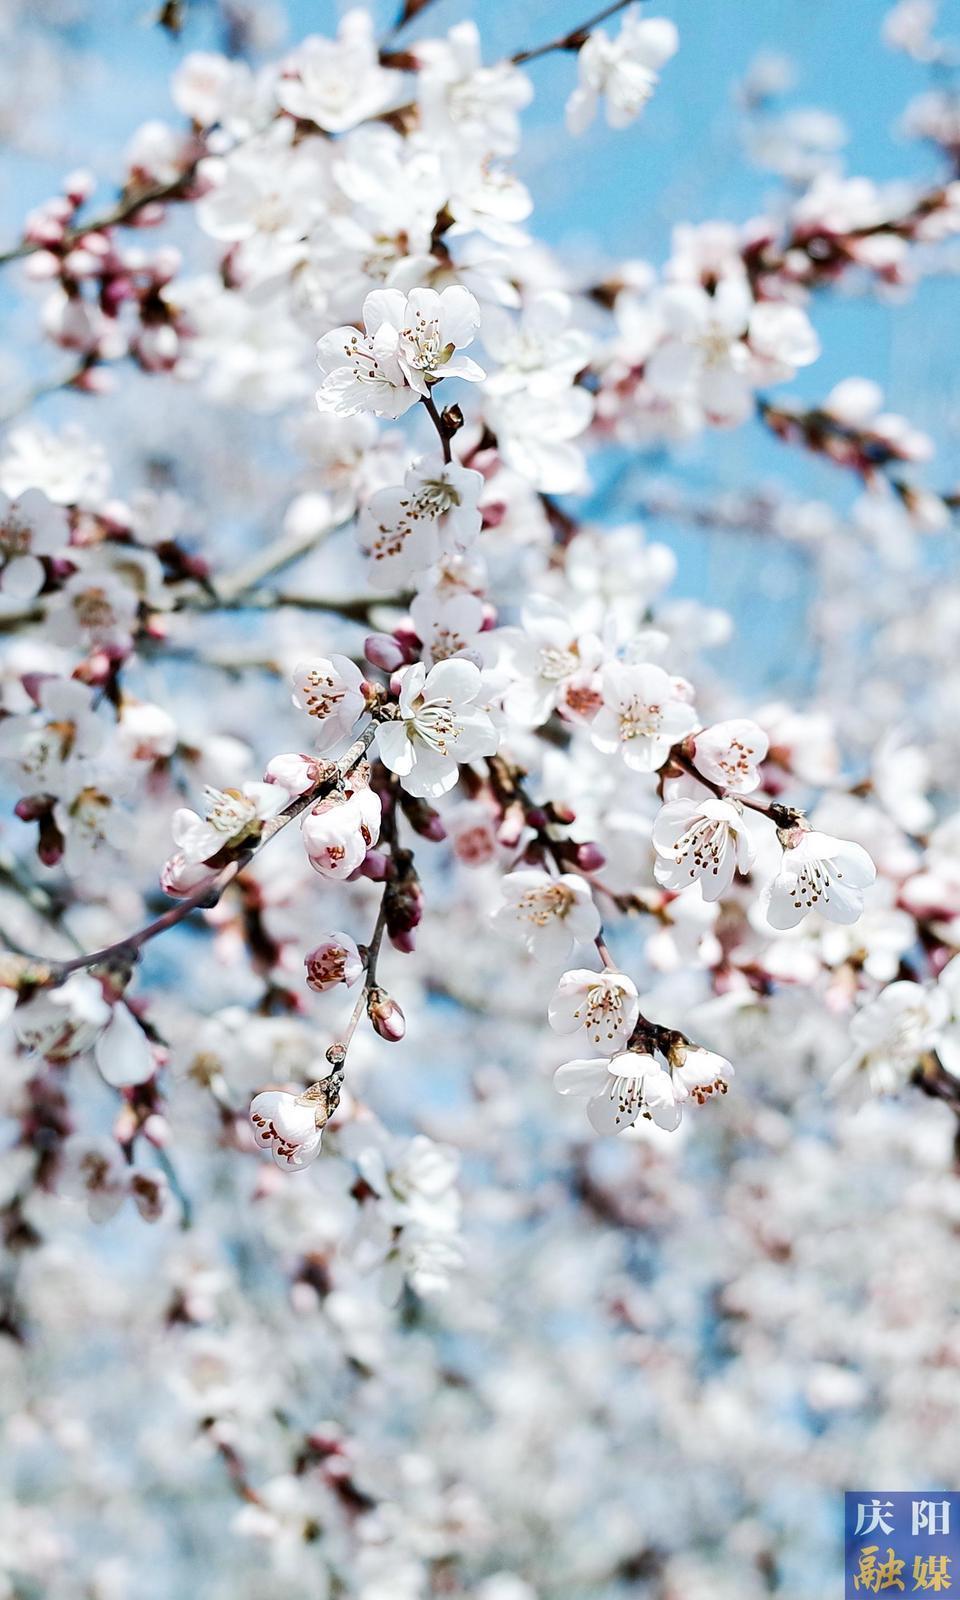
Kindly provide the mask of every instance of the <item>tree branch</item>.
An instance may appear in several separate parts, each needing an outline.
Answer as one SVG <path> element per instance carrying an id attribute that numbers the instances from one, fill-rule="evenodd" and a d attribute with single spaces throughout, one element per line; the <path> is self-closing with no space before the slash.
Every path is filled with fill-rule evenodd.
<path id="1" fill-rule="evenodd" d="M 66 231 L 54 247 L 27 238 L 0 254 L 0 266 L 22 259 L 41 250 L 54 249 L 57 254 L 68 251 L 87 235 L 101 232 L 129 221 L 150 204 L 184 198 L 184 191 L 195 175 L 201 156 L 198 156 L 177 178 L 168 183 L 125 193 L 111 210 L 88 222 L 78 224 Z"/>
<path id="2" fill-rule="evenodd" d="M 73 972 L 111 963 L 133 964 L 145 944 L 183 921 L 198 909 L 209 909 L 216 905 L 226 889 L 271 839 L 312 805 L 330 794 L 366 755 L 376 733 L 376 724 L 371 722 L 340 760 L 312 789 L 297 797 L 276 816 L 265 821 L 258 839 L 223 867 L 213 872 L 186 898 L 133 934 L 91 953 L 80 955 L 65 962 L 51 963 L 49 976 L 41 979 L 36 987 L 57 987 Z"/>
<path id="3" fill-rule="evenodd" d="M 513 64 L 518 65 L 537 59 L 556 50 L 567 51 L 578 50 L 591 32 L 603 22 L 626 8 L 632 0 L 614 0 L 614 3 L 608 5 L 587 19 L 577 27 L 538 46 L 516 52 L 508 58 Z"/>

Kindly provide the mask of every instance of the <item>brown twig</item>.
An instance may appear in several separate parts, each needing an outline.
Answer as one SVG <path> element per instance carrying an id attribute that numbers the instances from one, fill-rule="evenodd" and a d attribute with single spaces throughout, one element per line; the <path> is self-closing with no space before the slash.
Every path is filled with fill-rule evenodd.
<path id="1" fill-rule="evenodd" d="M 110 964 L 133 964 L 145 944 L 183 921 L 198 909 L 209 909 L 216 905 L 225 890 L 273 837 L 315 803 L 331 793 L 365 756 L 376 732 L 376 725 L 371 723 L 334 767 L 309 790 L 296 798 L 276 816 L 266 820 L 256 841 L 219 869 L 213 872 L 179 903 L 132 934 L 98 950 L 58 963 L 51 963 L 49 973 L 35 986 L 48 988 L 59 986 L 72 972 Z"/>
<path id="2" fill-rule="evenodd" d="M 538 46 L 516 52 L 508 58 L 513 64 L 518 65 L 537 59 L 556 50 L 565 51 L 578 50 L 586 40 L 590 33 L 603 22 L 624 9 L 632 0 L 616 0 L 593 15 L 577 27 Z"/>

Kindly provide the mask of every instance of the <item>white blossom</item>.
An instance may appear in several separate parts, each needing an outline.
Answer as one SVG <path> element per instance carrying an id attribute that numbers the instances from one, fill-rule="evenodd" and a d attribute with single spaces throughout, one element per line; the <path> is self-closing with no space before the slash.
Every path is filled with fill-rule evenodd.
<path id="1" fill-rule="evenodd" d="M 304 1095 L 298 1096 L 285 1091 L 266 1091 L 254 1097 L 249 1113 L 256 1141 L 261 1147 L 270 1151 L 276 1164 L 284 1171 L 299 1171 L 315 1160 L 320 1151 L 324 1123 L 318 1117 L 318 1102 Z"/>
<path id="2" fill-rule="evenodd" d="M 333 655 L 299 663 L 294 670 L 293 704 L 313 719 L 316 726 L 315 742 L 318 751 L 327 751 L 348 738 L 365 707 L 362 672 L 348 657 Z"/>
<path id="3" fill-rule="evenodd" d="M 323 382 L 317 396 L 320 408 L 348 416 L 364 409 L 396 419 L 420 399 L 429 396 L 432 385 L 449 376 L 477 382 L 484 374 L 474 361 L 456 352 L 473 341 L 481 317 L 475 297 L 457 284 L 439 292 L 417 288 L 407 295 L 396 289 L 375 290 L 366 297 L 363 307 L 364 334 L 353 327 L 336 328 L 321 338 L 316 349 Z"/>
<path id="4" fill-rule="evenodd" d="M 707 797 L 702 800 L 681 798 L 666 802 L 653 824 L 652 839 L 657 855 L 654 870 L 657 881 L 676 893 L 699 882 L 705 900 L 712 903 L 727 893 L 736 873 L 746 874 L 752 865 L 755 848 L 744 818 L 743 810 L 735 802 Z"/>
<path id="5" fill-rule="evenodd" d="M 876 880 L 876 867 L 862 846 L 811 830 L 797 831 L 793 841 L 784 851 L 779 872 L 765 894 L 765 914 L 772 927 L 780 929 L 792 928 L 813 910 L 829 920 L 843 924 L 854 923 L 862 912 L 864 891 Z"/>
<path id="6" fill-rule="evenodd" d="M 277 84 L 277 98 L 282 108 L 296 118 L 312 122 L 329 133 L 341 133 L 386 109 L 403 80 L 398 73 L 381 67 L 370 13 L 359 8 L 348 11 L 341 19 L 336 41 L 313 35 L 304 40 L 287 60 L 286 73 Z"/>
<path id="7" fill-rule="evenodd" d="M 860 1088 L 871 1094 L 891 1094 L 902 1089 L 913 1072 L 919 1069 L 924 1053 L 938 1044 L 949 1014 L 947 990 L 900 979 L 887 985 L 851 1019 L 849 1028 L 852 1051 L 835 1075 L 834 1084 L 837 1089 Z"/>
<path id="8" fill-rule="evenodd" d="M 654 664 L 614 663 L 606 664 L 601 673 L 602 705 L 591 725 L 591 737 L 596 747 L 605 753 L 620 753 L 629 768 L 638 772 L 652 772 L 662 766 L 671 748 L 697 724 L 693 709 L 663 668 Z"/>
<path id="9" fill-rule="evenodd" d="M 639 1014 L 639 1001 L 636 986 L 625 974 L 607 970 L 597 972 L 585 969 L 574 969 L 564 974 L 550 1003 L 548 1014 L 551 1027 L 560 1034 L 584 1033 L 592 1045 L 614 1053 L 625 1046 Z"/>
<path id="10" fill-rule="evenodd" d="M 368 850 L 378 840 L 381 821 L 381 806 L 377 795 L 367 787 L 359 785 L 344 796 L 333 794 L 320 802 L 304 815 L 301 825 L 301 833 L 310 865 L 325 878 L 344 880 L 361 866 Z"/>
<path id="11" fill-rule="evenodd" d="M 444 553 L 468 549 L 480 531 L 481 521 L 478 500 L 483 481 L 480 474 L 452 463 L 424 458 L 408 471 L 402 487 L 379 489 L 364 506 L 357 521 L 357 539 L 369 562 L 368 574 L 372 587 L 391 591 L 409 582 L 413 576 L 432 566 Z"/>
<path id="12" fill-rule="evenodd" d="M 380 722 L 376 743 L 382 762 L 399 777 L 408 794 L 438 798 L 456 785 L 460 764 L 496 753 L 500 738 L 487 712 L 476 703 L 483 692 L 483 678 L 477 666 L 464 659 L 453 658 L 436 663 L 428 673 L 422 663 L 403 669 L 400 676 L 399 720 Z"/>
<path id="13" fill-rule="evenodd" d="M 239 789 L 220 790 L 208 785 L 204 793 L 205 810 L 202 816 L 183 807 L 174 814 L 171 827 L 174 841 L 187 863 L 205 862 L 227 846 L 234 847 L 258 837 L 263 823 L 277 814 L 287 802 L 287 797 L 280 785 L 248 781 Z"/>
<path id="14" fill-rule="evenodd" d="M 52 504 L 41 490 L 29 489 L 14 501 L 0 491 L 0 591 L 11 600 L 28 601 L 34 598 L 43 586 L 45 574 L 40 557 L 58 554 L 68 541 L 69 531 L 66 516 L 61 508 Z"/>
<path id="15" fill-rule="evenodd" d="M 682 1109 L 671 1074 L 650 1054 L 631 1051 L 615 1055 L 611 1058 L 573 1060 L 559 1067 L 554 1076 L 554 1086 L 560 1094 L 587 1098 L 587 1114 L 594 1131 L 603 1134 L 617 1133 L 634 1125 L 639 1118 L 650 1120 L 667 1131 L 674 1131 L 680 1124 Z"/>
<path id="16" fill-rule="evenodd" d="M 751 793 L 760 783 L 759 766 L 766 757 L 769 746 L 769 736 L 755 723 L 743 717 L 713 724 L 697 732 L 694 741 L 693 761 L 698 771 L 707 779 L 734 793 Z"/>
<path id="17" fill-rule="evenodd" d="M 497 931 L 510 940 L 521 944 L 538 960 L 549 963 L 561 961 L 567 957 L 577 942 L 593 942 L 600 930 L 600 918 L 587 882 L 576 874 L 566 873 L 553 876 L 540 869 L 530 868 L 509 873 L 502 881 L 503 904 L 494 913 L 493 922 Z"/>

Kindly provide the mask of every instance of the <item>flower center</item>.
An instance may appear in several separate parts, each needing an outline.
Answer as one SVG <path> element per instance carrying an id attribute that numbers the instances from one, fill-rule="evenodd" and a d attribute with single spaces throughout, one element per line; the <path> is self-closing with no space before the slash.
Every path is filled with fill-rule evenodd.
<path id="1" fill-rule="evenodd" d="M 621 706 L 619 717 L 620 738 L 624 741 L 630 741 L 636 738 L 653 738 L 658 734 L 662 717 L 662 707 L 658 704 L 644 705 L 635 698 Z"/>
<path id="2" fill-rule="evenodd" d="M 335 679 L 314 669 L 305 674 L 303 686 L 301 690 L 305 708 L 310 715 L 323 719 L 328 717 L 344 698 L 345 690 L 338 686 Z"/>
<path id="3" fill-rule="evenodd" d="M 447 696 L 424 703 L 418 708 L 412 721 L 412 733 L 430 748 L 445 756 L 449 753 L 448 741 L 455 742 L 459 736 L 460 726 L 452 712 L 452 702 Z"/>
<path id="4" fill-rule="evenodd" d="M 573 673 L 578 665 L 578 654 L 575 646 L 565 649 L 558 647 L 546 647 L 540 650 L 538 660 L 538 675 L 550 682 L 559 681 Z"/>
<path id="5" fill-rule="evenodd" d="M 526 891 L 517 903 L 517 915 L 519 919 L 530 922 L 541 927 L 548 925 L 554 918 L 565 919 L 572 907 L 574 898 L 570 889 L 564 884 L 557 883 Z"/>
<path id="6" fill-rule="evenodd" d="M 684 833 L 680 835 L 675 844 L 675 858 L 677 865 L 692 862 L 688 869 L 691 878 L 707 873 L 718 874 L 729 840 L 729 826 L 719 820 L 705 819 L 696 822 Z"/>
<path id="7" fill-rule="evenodd" d="M 235 790 L 221 791 L 207 785 L 204 791 L 206 809 L 205 820 L 219 833 L 223 834 L 226 839 L 231 839 L 246 829 L 256 816 L 256 808 L 253 802 Z"/>
<path id="8" fill-rule="evenodd" d="M 32 529 L 11 510 L 5 522 L 0 523 L 0 562 L 5 562 L 19 556 L 29 553 L 31 545 Z"/>

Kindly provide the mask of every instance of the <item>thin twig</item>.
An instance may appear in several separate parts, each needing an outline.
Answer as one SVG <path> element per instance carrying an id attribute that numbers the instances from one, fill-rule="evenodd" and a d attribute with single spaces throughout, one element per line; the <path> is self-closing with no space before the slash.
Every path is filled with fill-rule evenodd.
<path id="1" fill-rule="evenodd" d="M 58 254 L 67 251 L 88 235 L 101 232 L 129 221 L 140 211 L 151 204 L 184 197 L 182 193 L 194 176 L 201 157 L 197 157 L 176 179 L 168 183 L 134 191 L 122 197 L 109 212 L 87 222 L 80 223 L 65 232 L 54 248 Z M 0 266 L 52 247 L 38 241 L 26 239 L 0 254 Z"/>
<path id="2" fill-rule="evenodd" d="M 198 909 L 209 909 L 216 905 L 225 890 L 273 837 L 315 803 L 331 793 L 364 757 L 376 733 L 376 725 L 371 722 L 333 769 L 307 792 L 297 797 L 276 816 L 265 821 L 258 839 L 227 864 L 204 879 L 191 894 L 163 914 L 132 934 L 98 950 L 63 962 L 51 963 L 50 975 L 42 979 L 37 987 L 57 987 L 73 972 L 113 962 L 129 964 L 136 960 L 142 947 L 151 940 L 183 921 Z"/>
<path id="3" fill-rule="evenodd" d="M 444 463 L 449 465 L 452 461 L 452 454 L 450 438 L 432 396 L 428 395 L 421 395 L 421 401 L 437 432 L 441 445 Z"/>
<path id="4" fill-rule="evenodd" d="M 537 59 L 556 50 L 577 50 L 584 43 L 589 33 L 607 19 L 626 8 L 632 0 L 614 0 L 614 2 L 593 15 L 577 27 L 538 46 L 516 52 L 508 58 L 513 64 L 518 65 Z"/>

